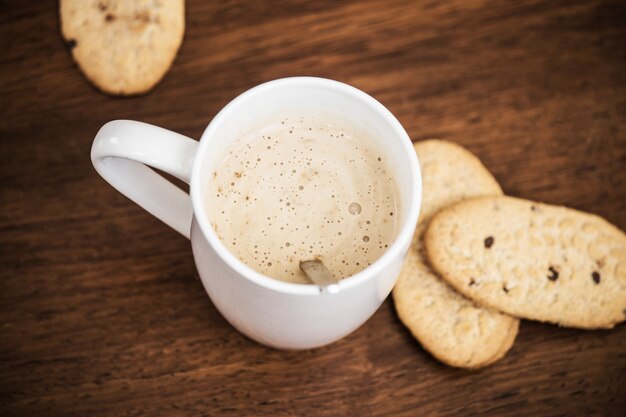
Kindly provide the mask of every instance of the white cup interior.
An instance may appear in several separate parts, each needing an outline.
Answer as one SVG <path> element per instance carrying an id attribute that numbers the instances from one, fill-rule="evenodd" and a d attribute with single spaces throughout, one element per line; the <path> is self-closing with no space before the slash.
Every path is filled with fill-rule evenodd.
<path id="1" fill-rule="evenodd" d="M 291 112 L 300 109 L 320 108 L 346 119 L 370 133 L 373 139 L 377 140 L 395 174 L 401 197 L 401 227 L 398 235 L 385 254 L 365 270 L 342 280 L 339 287 L 353 285 L 373 274 L 400 251 L 405 242 L 410 240 L 418 217 L 421 200 L 421 178 L 418 162 L 410 140 L 406 132 L 394 116 L 380 103 L 360 90 L 342 83 L 326 79 L 311 77 L 292 77 L 264 83 L 240 95 L 223 108 L 211 122 L 203 134 L 193 167 L 190 190 L 196 220 L 209 242 L 226 262 L 243 275 L 260 284 L 282 291 L 301 293 L 318 292 L 317 286 L 286 283 L 260 274 L 243 264 L 220 241 L 210 225 L 204 206 L 208 189 L 207 182 L 222 158 L 237 138 L 266 119 L 273 117 L 282 110 Z"/>

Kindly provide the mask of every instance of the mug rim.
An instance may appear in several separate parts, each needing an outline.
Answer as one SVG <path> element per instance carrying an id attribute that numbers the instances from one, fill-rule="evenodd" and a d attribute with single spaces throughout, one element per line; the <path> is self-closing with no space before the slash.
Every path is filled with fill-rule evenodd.
<path id="1" fill-rule="evenodd" d="M 200 139 L 193 165 L 190 184 L 190 194 L 195 220 L 208 243 L 222 260 L 243 277 L 256 284 L 278 292 L 296 295 L 314 295 L 320 293 L 320 287 L 314 284 L 300 284 L 285 282 L 258 272 L 247 265 L 233 254 L 218 237 L 210 223 L 202 199 L 202 186 L 199 171 L 201 163 L 197 163 L 207 154 L 215 137 L 213 134 L 221 123 L 228 117 L 232 117 L 239 107 L 256 95 L 277 87 L 305 84 L 314 87 L 332 88 L 353 97 L 371 107 L 384 118 L 409 155 L 409 164 L 410 174 L 413 179 L 408 211 L 403 222 L 399 233 L 386 251 L 368 267 L 357 273 L 342 279 L 336 285 L 337 292 L 356 286 L 376 276 L 398 256 L 404 257 L 403 248 L 411 242 L 421 207 L 422 191 L 422 183 L 420 165 L 408 134 L 394 115 L 380 102 L 366 93 L 345 83 L 325 78 L 305 76 L 294 76 L 265 82 L 245 91 L 232 100 L 217 113 L 207 126 Z"/>

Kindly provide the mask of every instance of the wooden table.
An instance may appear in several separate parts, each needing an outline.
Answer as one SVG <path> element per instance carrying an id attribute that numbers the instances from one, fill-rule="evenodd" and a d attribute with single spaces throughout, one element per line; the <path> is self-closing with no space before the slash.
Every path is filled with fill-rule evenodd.
<path id="1" fill-rule="evenodd" d="M 626 324 L 609 331 L 585 332 L 525 321 L 509 356 L 487 369 L 473 372 L 449 368 L 433 360 L 400 324 L 389 299 L 361 329 L 331 346 L 305 352 L 283 352 L 264 347 L 240 335 L 218 313 L 205 294 L 194 268 L 189 242 L 120 195 L 96 174 L 89 159 L 90 143 L 101 124 L 123 117 L 149 122 L 198 139 L 212 116 L 236 95 L 261 82 L 290 75 L 317 75 L 347 82 L 375 96 L 397 116 L 414 140 L 440 136 L 461 143 L 477 154 L 494 173 L 507 193 L 595 212 L 622 228 L 626 227 L 626 4 L 622 1 L 203 1 L 188 1 L 186 38 L 172 68 L 161 84 L 148 96 L 122 99 L 101 95 L 80 75 L 60 37 L 56 1 L 16 1 L 0 3 L 1 162 L 0 167 L 0 416 L 268 415 L 445 416 L 474 415 L 623 415 L 626 411 Z"/>

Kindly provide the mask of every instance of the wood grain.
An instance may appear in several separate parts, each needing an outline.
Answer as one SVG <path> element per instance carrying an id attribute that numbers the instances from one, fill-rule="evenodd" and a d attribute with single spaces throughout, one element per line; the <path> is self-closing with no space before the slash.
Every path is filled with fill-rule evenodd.
<path id="1" fill-rule="evenodd" d="M 272 415 L 439 416 L 478 415 L 622 415 L 626 409 L 626 325 L 608 331 L 582 332 L 524 321 L 516 344 L 506 358 L 485 370 L 470 372 L 448 368 L 433 360 L 399 323 L 389 299 L 362 328 L 334 345 L 306 352 L 278 352 L 250 341 L 230 327 L 211 304 L 197 278 L 188 242 L 118 194 L 95 173 L 88 158 L 91 142 L 99 127 L 109 119 L 124 118 L 146 121 L 198 139 L 211 117 L 233 97 L 260 82 L 289 75 L 318 75 L 344 81 L 372 94 L 396 114 L 414 140 L 438 136 L 459 142 L 477 154 L 493 172 L 507 193 L 595 212 L 624 229 L 626 223 L 626 4 L 622 1 L 280 1 L 187 1 L 187 34 L 178 57 L 164 81 L 148 96 L 123 99 L 108 97 L 93 89 L 75 67 L 60 37 L 56 1 L 0 1 L 0 136 L 0 414 L 4 416 Z"/>

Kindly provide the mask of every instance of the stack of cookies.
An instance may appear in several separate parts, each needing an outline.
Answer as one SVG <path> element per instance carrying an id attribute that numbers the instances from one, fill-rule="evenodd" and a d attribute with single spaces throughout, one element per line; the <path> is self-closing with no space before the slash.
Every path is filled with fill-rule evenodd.
<path id="1" fill-rule="evenodd" d="M 505 355 L 515 340 L 521 318 L 552 323 L 562 326 L 588 329 L 609 328 L 626 319 L 626 234 L 600 217 L 570 209 L 505 196 L 496 180 L 475 156 L 460 146 L 446 141 L 428 140 L 415 144 L 423 175 L 423 197 L 422 212 L 409 253 L 393 293 L 396 309 L 402 321 L 425 349 L 442 362 L 456 367 L 477 368 L 493 363 Z"/>

